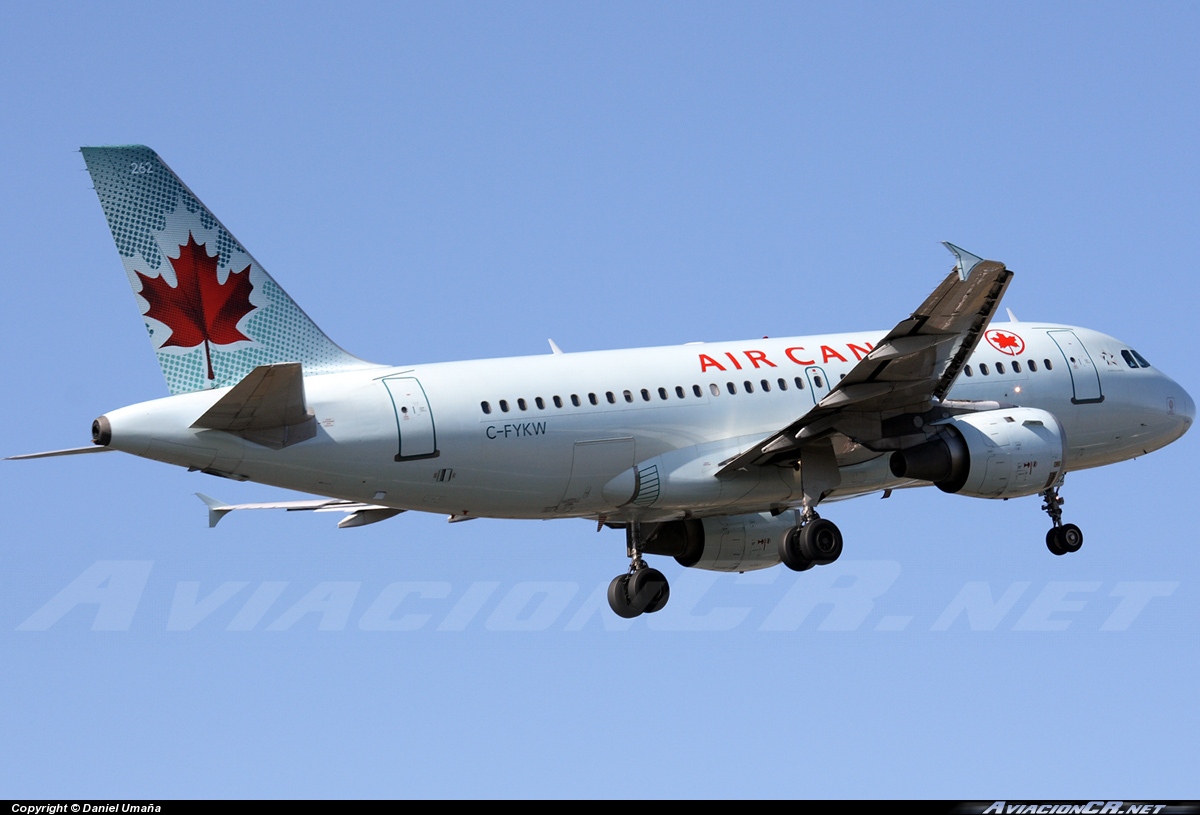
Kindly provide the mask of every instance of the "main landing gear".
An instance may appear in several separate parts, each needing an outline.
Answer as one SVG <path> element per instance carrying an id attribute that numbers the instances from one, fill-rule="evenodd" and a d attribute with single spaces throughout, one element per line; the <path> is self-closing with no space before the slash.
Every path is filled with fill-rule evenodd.
<path id="1" fill-rule="evenodd" d="M 1063 524 L 1061 506 L 1065 500 L 1059 496 L 1057 487 L 1053 487 L 1041 493 L 1044 500 L 1043 509 L 1051 518 L 1053 525 L 1046 535 L 1046 544 L 1051 553 L 1058 556 L 1078 551 L 1083 543 L 1083 534 L 1079 527 L 1073 524 Z"/>
<path id="2" fill-rule="evenodd" d="M 780 558 L 787 567 L 795 571 L 804 571 L 819 565 L 826 565 L 835 561 L 840 556 L 843 546 L 843 540 L 839 529 L 833 522 L 819 517 L 813 509 L 806 509 L 801 518 L 801 525 L 792 530 L 780 540 L 779 547 Z"/>
<path id="3" fill-rule="evenodd" d="M 641 553 L 642 536 L 640 523 L 630 522 L 626 528 L 627 554 L 631 562 L 628 574 L 619 575 L 611 581 L 608 590 L 608 601 L 614 613 L 623 618 L 633 618 L 645 613 L 653 613 L 663 608 L 669 599 L 670 591 L 666 577 L 658 570 L 650 567 L 643 559 Z"/>

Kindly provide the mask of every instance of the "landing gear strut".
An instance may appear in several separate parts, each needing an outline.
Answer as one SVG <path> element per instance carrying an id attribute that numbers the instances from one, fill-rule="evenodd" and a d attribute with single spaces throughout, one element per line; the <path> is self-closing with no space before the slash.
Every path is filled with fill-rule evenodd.
<path id="1" fill-rule="evenodd" d="M 1058 556 L 1078 551 L 1083 543 L 1083 534 L 1079 527 L 1073 524 L 1062 524 L 1062 506 L 1064 499 L 1059 496 L 1057 487 L 1047 489 L 1041 493 L 1044 500 L 1042 509 L 1050 516 L 1053 526 L 1046 534 L 1046 544 L 1050 552 Z"/>
<path id="2" fill-rule="evenodd" d="M 801 517 L 801 524 L 792 530 L 780 540 L 779 551 L 782 562 L 790 569 L 797 571 L 804 571 L 818 565 L 826 565 L 835 561 L 840 556 L 843 546 L 843 540 L 839 528 L 831 521 L 820 518 L 813 509 L 807 508 Z"/>
<path id="3" fill-rule="evenodd" d="M 656 569 L 649 567 L 642 557 L 641 548 L 643 540 L 640 523 L 630 522 L 626 528 L 627 555 L 630 559 L 629 573 L 616 576 L 608 586 L 608 601 L 614 613 L 623 618 L 633 618 L 645 613 L 653 613 L 664 607 L 669 599 L 670 591 L 666 577 Z"/>

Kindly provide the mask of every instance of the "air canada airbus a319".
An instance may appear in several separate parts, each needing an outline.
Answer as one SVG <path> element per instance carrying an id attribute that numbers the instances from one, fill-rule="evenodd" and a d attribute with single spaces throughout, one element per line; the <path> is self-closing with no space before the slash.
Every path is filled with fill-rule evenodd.
<path id="1" fill-rule="evenodd" d="M 843 535 L 831 519 L 817 515 L 830 501 L 929 484 L 959 496 L 999 499 L 1039 495 L 1051 521 L 1045 544 L 1056 556 L 1079 550 L 1084 539 L 1077 525 L 1063 522 L 1059 490 L 1068 472 L 1129 460 L 1179 439 L 1192 424 L 1195 403 L 1183 389 L 1124 342 L 1088 328 L 1047 323 L 993 322 L 1013 272 L 947 243 L 957 263 L 931 294 L 891 330 L 580 353 L 552 352 L 542 356 L 399 366 L 374 364 L 352 356 L 330 340 L 160 159 L 145 146 L 83 148 L 82 152 L 172 396 L 109 411 L 92 422 L 92 446 L 16 457 L 31 458 L 115 450 L 239 481 L 248 480 L 322 496 L 318 500 L 229 505 L 203 495 L 211 526 L 234 509 L 280 508 L 343 511 L 342 528 L 374 523 L 408 510 L 443 513 L 453 522 L 478 518 L 581 518 L 624 531 L 629 569 L 612 580 L 607 596 L 614 612 L 626 618 L 660 610 L 669 598 L 668 581 L 644 556 L 669 555 L 685 567 L 734 572 L 784 565 L 799 572 L 837 560 Z"/>

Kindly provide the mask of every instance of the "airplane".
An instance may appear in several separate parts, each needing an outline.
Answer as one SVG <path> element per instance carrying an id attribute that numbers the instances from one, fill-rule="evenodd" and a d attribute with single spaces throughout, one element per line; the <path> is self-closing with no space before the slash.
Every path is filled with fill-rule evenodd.
<path id="1" fill-rule="evenodd" d="M 1184 389 L 1123 341 L 1091 329 L 1044 322 L 993 322 L 1013 272 L 947 242 L 955 266 L 926 299 L 890 330 L 564 354 L 553 341 L 543 356 L 392 366 L 356 358 L 331 341 L 159 157 L 144 145 L 81 149 L 171 396 L 106 412 L 92 423 L 92 446 L 9 457 L 19 459 L 118 451 L 237 481 L 252 481 L 316 495 L 321 499 L 229 505 L 203 494 L 212 527 L 229 512 L 251 508 L 343 512 L 340 528 L 376 523 L 409 510 L 444 514 L 454 523 L 481 517 L 523 519 L 580 518 L 624 531 L 629 567 L 610 582 L 607 598 L 614 613 L 627 619 L 662 610 L 671 594 L 667 578 L 645 556 L 671 556 L 684 567 L 739 573 L 779 565 L 800 572 L 836 561 L 843 549 L 842 532 L 816 510 L 841 499 L 931 484 L 954 495 L 991 499 L 1040 496 L 1052 523 L 1045 544 L 1055 556 L 1079 551 L 1084 539 L 1078 525 L 1063 522 L 1060 491 L 1067 473 L 1131 459 L 1170 444 L 1191 428 L 1196 404 Z"/>

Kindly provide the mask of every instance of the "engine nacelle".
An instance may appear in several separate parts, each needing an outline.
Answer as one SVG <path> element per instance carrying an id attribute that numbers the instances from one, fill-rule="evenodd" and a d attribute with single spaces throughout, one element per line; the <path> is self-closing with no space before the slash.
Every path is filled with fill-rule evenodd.
<path id="1" fill-rule="evenodd" d="M 1061 473 L 1065 456 L 1065 441 L 1061 424 L 1054 415 L 1044 410 L 1017 407 L 956 415 L 939 423 L 938 436 L 924 444 L 894 453 L 889 462 L 894 476 L 930 481 L 945 492 L 985 498 L 1007 498 L 1037 494 L 1053 485 Z"/>
<path id="2" fill-rule="evenodd" d="M 780 562 L 779 545 L 782 538 L 791 533 L 799 523 L 799 512 L 790 511 L 774 517 L 767 513 L 682 520 L 663 523 L 643 548 L 644 553 L 673 556 L 683 566 L 715 571 L 740 572 L 768 568 Z"/>

